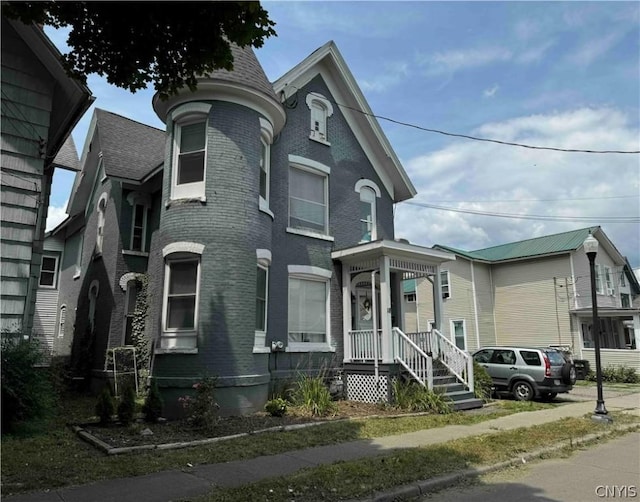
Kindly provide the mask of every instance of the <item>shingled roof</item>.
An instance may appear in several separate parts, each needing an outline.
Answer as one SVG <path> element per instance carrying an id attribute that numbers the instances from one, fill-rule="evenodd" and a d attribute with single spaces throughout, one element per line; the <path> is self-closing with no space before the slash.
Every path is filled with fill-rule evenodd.
<path id="1" fill-rule="evenodd" d="M 77 172 L 80 170 L 80 163 L 76 147 L 72 136 L 70 133 L 69 135 L 56 155 L 52 164 L 56 167 L 59 167 Z"/>
<path id="2" fill-rule="evenodd" d="M 164 160 L 166 135 L 164 131 L 132 120 L 101 109 L 96 109 L 96 125 L 99 136 L 106 176 L 135 181 L 140 181 L 157 167 L 162 164 Z"/>

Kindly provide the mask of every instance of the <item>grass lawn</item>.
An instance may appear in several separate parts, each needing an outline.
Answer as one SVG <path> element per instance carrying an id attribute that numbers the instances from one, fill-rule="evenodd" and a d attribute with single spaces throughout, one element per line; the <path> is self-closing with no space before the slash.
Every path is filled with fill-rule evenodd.
<path id="1" fill-rule="evenodd" d="M 194 465 L 230 461 L 280 453 L 293 450 L 402 433 L 454 424 L 471 424 L 522 411 L 530 411 L 554 406 L 546 403 L 520 403 L 512 401 L 499 401 L 488 412 L 476 413 L 459 412 L 446 415 L 428 415 L 393 418 L 358 419 L 324 424 L 320 426 L 293 431 L 268 433 L 179 450 L 152 451 L 118 456 L 107 456 L 77 437 L 66 424 L 84 422 L 91 413 L 96 398 L 65 398 L 58 414 L 48 424 L 41 424 L 41 433 L 29 437 L 9 436 L 2 437 L 1 470 L 3 495 L 35 490 L 52 489 L 64 486 L 83 484 L 99 480 L 142 475 L 163 470 L 184 468 L 188 464 Z"/>
<path id="2" fill-rule="evenodd" d="M 446 444 L 412 449 L 355 461 L 337 463 L 304 470 L 289 476 L 266 480 L 239 488 L 217 490 L 196 500 L 200 502 L 250 502 L 261 500 L 272 502 L 298 500 L 310 502 L 347 500 L 371 496 L 374 492 L 386 490 L 409 483 L 431 478 L 466 469 L 489 465 L 509 460 L 516 456 L 535 451 L 563 440 L 575 438 L 602 431 L 602 425 L 595 423 L 590 417 L 580 418 L 569 418 L 542 425 L 455 440 Z M 638 423 L 638 417 L 614 413 L 616 424 Z M 551 454 L 556 456 L 570 453 L 572 447 L 567 447 L 563 452 Z M 610 437 L 622 434 L 614 431 Z"/>

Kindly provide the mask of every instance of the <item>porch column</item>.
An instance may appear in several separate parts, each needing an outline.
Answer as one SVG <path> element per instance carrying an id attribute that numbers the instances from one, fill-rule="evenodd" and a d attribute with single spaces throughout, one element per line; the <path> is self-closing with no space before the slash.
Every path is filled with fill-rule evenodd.
<path id="1" fill-rule="evenodd" d="M 342 262 L 342 277 L 343 323 L 343 362 L 350 362 L 352 354 L 351 347 L 351 338 L 349 334 L 352 328 L 351 321 L 352 316 L 351 311 L 351 286 L 350 267 L 346 264 Z"/>
<path id="2" fill-rule="evenodd" d="M 404 333 L 405 329 L 405 312 L 404 303 L 403 276 L 403 272 L 398 271 L 394 274 L 393 287 L 393 291 L 395 291 L 396 319 L 396 326 L 400 328 Z"/>
<path id="3" fill-rule="evenodd" d="M 391 285 L 390 276 L 390 261 L 388 256 L 382 256 L 380 259 L 380 313 L 382 336 L 381 358 L 383 363 L 393 363 L 392 333 L 391 312 L 391 306 L 390 289 Z"/>
<path id="4" fill-rule="evenodd" d="M 433 288 L 434 316 L 434 326 L 438 331 L 442 332 L 441 324 L 442 320 L 442 300 L 441 285 L 440 268 L 439 264 L 436 268 L 436 273 L 432 282 Z"/>
<path id="5" fill-rule="evenodd" d="M 633 317 L 633 333 L 635 340 L 635 344 L 636 350 L 640 350 L 640 314 L 634 314 Z"/>

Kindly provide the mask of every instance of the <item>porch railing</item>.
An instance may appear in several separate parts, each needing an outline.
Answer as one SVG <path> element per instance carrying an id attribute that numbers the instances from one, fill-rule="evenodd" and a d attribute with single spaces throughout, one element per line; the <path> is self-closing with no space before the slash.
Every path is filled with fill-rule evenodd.
<path id="1" fill-rule="evenodd" d="M 353 361 L 373 361 L 376 359 L 381 360 L 382 335 L 382 330 L 377 330 L 377 346 L 376 348 L 374 337 L 374 330 L 355 330 L 349 332 L 351 351 L 349 358 Z"/>
<path id="2" fill-rule="evenodd" d="M 429 347 L 433 358 L 439 361 L 447 367 L 449 371 L 457 377 L 470 391 L 474 391 L 473 368 L 473 360 L 469 354 L 459 348 L 437 330 L 433 329 L 430 333 L 430 338 Z"/>
<path id="3" fill-rule="evenodd" d="M 393 327 L 393 348 L 395 360 L 401 365 L 420 383 L 430 389 L 433 389 L 433 372 L 432 359 L 420 345 L 427 347 L 423 342 L 427 341 L 428 337 L 420 337 L 421 333 L 406 334 L 396 327 Z"/>

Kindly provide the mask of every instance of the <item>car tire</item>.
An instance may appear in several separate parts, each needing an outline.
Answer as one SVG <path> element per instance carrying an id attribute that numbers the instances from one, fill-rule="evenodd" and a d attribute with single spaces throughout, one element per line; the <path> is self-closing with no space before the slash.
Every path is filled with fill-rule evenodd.
<path id="1" fill-rule="evenodd" d="M 555 392 L 547 392 L 542 395 L 542 399 L 545 401 L 551 401 L 556 398 L 558 394 Z"/>
<path id="2" fill-rule="evenodd" d="M 574 385 L 576 381 L 577 377 L 575 366 L 571 363 L 565 363 L 562 369 L 562 373 L 561 374 L 563 383 L 569 385 Z"/>
<path id="3" fill-rule="evenodd" d="M 535 393 L 532 385 L 525 381 L 521 380 L 514 383 L 512 389 L 512 393 L 515 399 L 519 401 L 531 401 L 534 397 Z"/>

